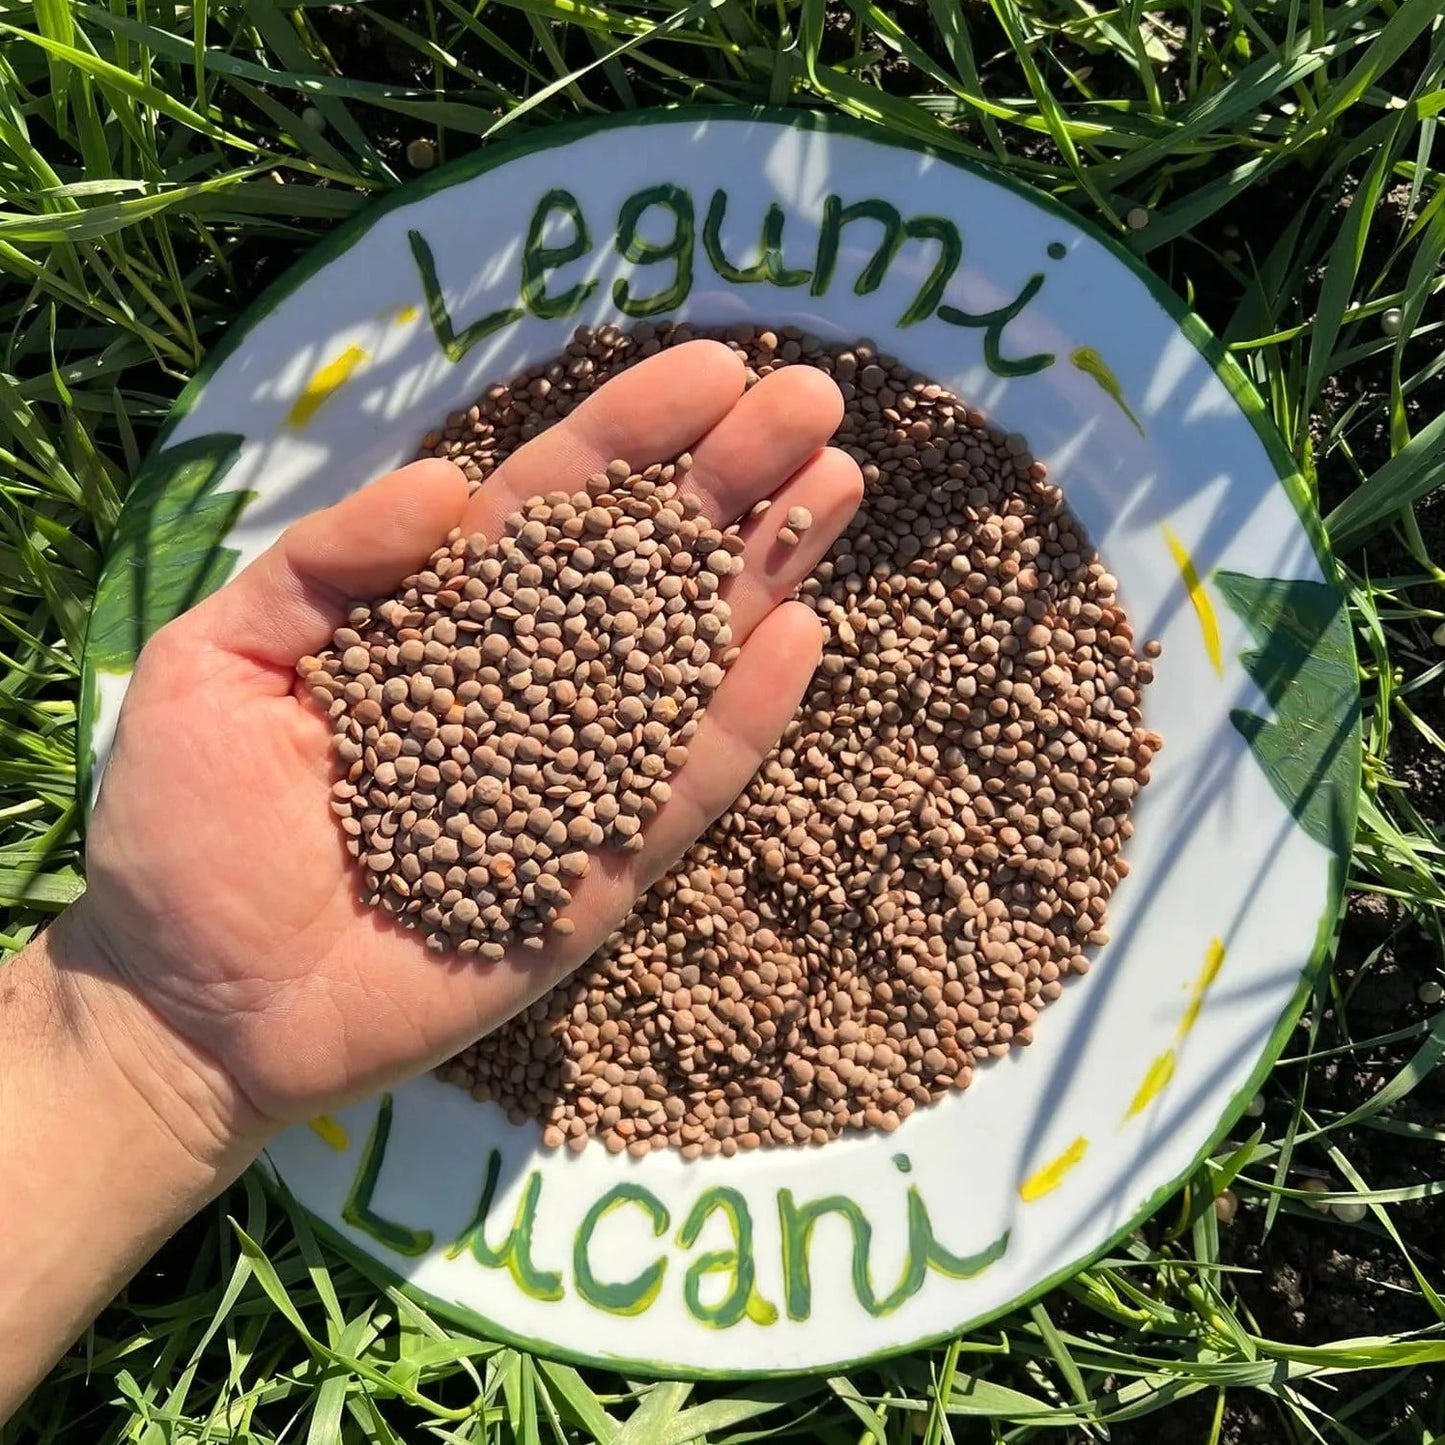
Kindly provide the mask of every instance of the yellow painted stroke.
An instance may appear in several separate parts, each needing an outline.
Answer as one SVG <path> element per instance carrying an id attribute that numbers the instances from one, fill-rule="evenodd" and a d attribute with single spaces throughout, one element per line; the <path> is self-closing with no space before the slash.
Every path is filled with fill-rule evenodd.
<path id="1" fill-rule="evenodd" d="M 317 370 L 312 376 L 289 412 L 287 420 L 289 426 L 298 429 L 308 424 L 313 417 L 347 381 L 359 365 L 370 359 L 368 352 L 353 344 L 338 356 Z"/>
<path id="2" fill-rule="evenodd" d="M 1226 951 L 1223 941 L 1216 936 L 1212 941 L 1202 968 L 1192 987 L 1190 1000 L 1177 1031 L 1177 1038 L 1181 1041 L 1188 1035 L 1197 1020 L 1208 990 L 1216 978 L 1224 960 Z"/>
<path id="3" fill-rule="evenodd" d="M 1167 544 L 1184 582 L 1186 590 L 1199 622 L 1206 652 L 1216 672 L 1222 676 L 1224 671 L 1221 643 L 1217 619 L 1213 604 L 1201 580 L 1192 558 L 1175 533 L 1166 524 L 1162 529 Z"/>
<path id="4" fill-rule="evenodd" d="M 1058 1188 L 1066 1176 L 1085 1156 L 1088 1146 L 1087 1140 L 1081 1136 L 1075 1139 L 1062 1154 L 1027 1178 L 1019 1187 L 1020 1197 L 1026 1202 L 1033 1202 Z"/>
<path id="5" fill-rule="evenodd" d="M 1092 378 L 1124 414 L 1142 437 L 1146 434 L 1143 425 L 1128 403 L 1120 383 L 1097 349 L 1081 345 L 1070 354 L 1070 361 L 1075 368 Z"/>
<path id="6" fill-rule="evenodd" d="M 1142 1113 L 1166 1086 L 1172 1078 L 1175 1068 L 1175 1051 L 1171 1048 L 1156 1057 L 1135 1094 L 1125 1117 L 1125 1121 Z"/>
<path id="7" fill-rule="evenodd" d="M 1226 949 L 1222 939 L 1216 937 L 1212 940 L 1198 975 L 1191 986 L 1189 1001 L 1176 1031 L 1176 1045 L 1183 1042 L 1196 1023 L 1207 993 L 1217 977 L 1225 957 Z M 1123 1126 L 1146 1109 L 1171 1081 L 1175 1068 L 1175 1049 L 1171 1047 L 1154 1060 L 1139 1087 L 1119 1127 Z"/>
<path id="8" fill-rule="evenodd" d="M 349 1137 L 343 1125 L 330 1115 L 322 1115 L 310 1121 L 310 1127 L 317 1136 L 330 1147 L 338 1152 L 347 1152 L 349 1148 Z"/>

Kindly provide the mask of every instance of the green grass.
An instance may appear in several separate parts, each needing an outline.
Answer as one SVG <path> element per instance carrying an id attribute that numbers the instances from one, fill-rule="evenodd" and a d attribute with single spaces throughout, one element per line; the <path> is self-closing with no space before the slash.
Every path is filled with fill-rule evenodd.
<path id="1" fill-rule="evenodd" d="M 968 0 L 693 0 L 413 0 L 358 8 L 170 0 L 0 0 L 0 950 L 18 948 L 82 887 L 75 764 L 77 662 L 90 599 L 129 477 L 175 395 L 249 295 L 330 228 L 409 176 L 404 143 L 426 136 L 445 160 L 503 132 L 644 105 L 732 101 L 837 109 L 949 151 L 1002 165 L 1118 234 L 1203 312 L 1253 377 L 1321 503 L 1352 601 L 1366 701 L 1366 772 L 1352 882 L 1382 910 L 1374 933 L 1352 933 L 1347 966 L 1325 979 L 1268 1091 L 1269 1105 L 1128 1245 L 1044 1300 L 964 1339 L 853 1375 L 764 1386 L 649 1385 L 553 1365 L 454 1331 L 320 1247 L 305 1224 L 250 1181 L 236 1187 L 153 1264 L 46 1381 L 6 1438 L 46 1441 L 590 1441 L 630 1445 L 761 1439 L 906 1442 L 1142 1439 L 1429 1442 L 1444 1439 L 1445 1281 L 1425 1223 L 1445 1187 L 1437 1067 L 1445 1047 L 1445 1012 L 1413 1003 L 1415 985 L 1439 976 L 1445 921 L 1445 854 L 1403 776 L 1439 769 L 1445 675 L 1443 510 L 1424 501 L 1445 477 L 1444 178 L 1434 151 L 1445 98 L 1445 29 L 1436 0 Z M 1270 1302 L 1301 1252 L 1334 1250 L 1372 1274 L 1375 1304 L 1412 1297 L 1374 1336 L 1317 1311 L 1303 1327 Z M 1407 985 L 1391 1017 L 1364 1005 L 1386 974 Z M 1219 1226 L 1211 1200 L 1227 1186 L 1243 1203 L 1234 1226 Z M 1366 1207 L 1358 1224 L 1310 1208 L 1329 1201 Z"/>

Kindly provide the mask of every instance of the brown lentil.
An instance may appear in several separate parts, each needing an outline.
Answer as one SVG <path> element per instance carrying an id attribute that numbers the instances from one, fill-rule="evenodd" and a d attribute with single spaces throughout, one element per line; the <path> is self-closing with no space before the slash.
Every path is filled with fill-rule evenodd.
<path id="1" fill-rule="evenodd" d="M 976 410 L 866 342 L 831 348 L 793 327 L 715 333 L 745 359 L 748 385 L 794 359 L 830 373 L 844 394 L 845 418 L 835 439 L 863 468 L 866 496 L 856 517 L 800 591 L 826 627 L 825 654 L 798 714 L 746 790 L 575 975 L 442 1069 L 443 1076 L 542 1124 L 547 1146 L 580 1149 L 594 1136 L 615 1153 L 677 1146 L 687 1159 L 761 1146 L 826 1142 L 849 1129 L 894 1128 L 915 1109 L 968 1084 L 980 1065 L 1032 1040 L 1032 1023 L 1107 938 L 1107 899 L 1128 870 L 1129 811 L 1162 742 L 1142 726 L 1140 704 L 1158 644 L 1136 645 L 1115 586 L 1041 464 Z M 563 355 L 487 392 L 428 439 L 422 454 L 452 456 L 477 486 L 507 455 L 624 368 L 702 333 L 690 324 L 580 330 Z M 806 528 L 791 510 L 776 540 L 792 547 Z"/>
<path id="2" fill-rule="evenodd" d="M 723 549 L 726 534 L 699 518 L 682 489 L 690 458 L 633 473 L 628 463 L 614 463 L 574 494 L 559 490 L 530 500 L 509 518 L 498 541 L 457 532 L 391 597 L 355 604 L 329 650 L 297 667 L 330 719 L 340 776 L 331 793 L 347 850 L 358 861 L 361 899 L 425 934 L 430 949 L 493 960 L 509 945 L 540 949 L 549 926 L 566 938 L 576 927 L 558 918 L 601 847 L 638 852 L 642 825 L 670 796 L 669 776 L 686 762 L 687 746 L 724 674 L 722 647 L 730 641 L 729 608 L 712 584 L 720 555 L 730 575 L 742 559 Z M 581 515 L 593 543 L 584 553 L 574 521 Z M 627 556 L 626 585 L 611 569 Z M 698 641 L 705 621 L 714 645 Z"/>

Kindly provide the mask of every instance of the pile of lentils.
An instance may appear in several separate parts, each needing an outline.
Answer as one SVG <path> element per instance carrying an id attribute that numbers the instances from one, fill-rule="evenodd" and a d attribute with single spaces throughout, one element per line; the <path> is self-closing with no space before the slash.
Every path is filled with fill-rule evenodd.
<path id="1" fill-rule="evenodd" d="M 362 898 L 425 934 L 427 947 L 495 963 L 511 945 L 536 950 L 575 931 L 575 920 L 561 916 L 599 848 L 640 851 L 643 825 L 671 795 L 669 777 L 687 761 L 688 745 L 733 653 L 729 609 L 719 584 L 742 570 L 742 538 L 700 519 L 698 500 L 680 492 L 690 459 L 633 472 L 625 460 L 588 479 L 583 490 L 534 497 L 507 519 L 500 539 L 454 534 L 394 596 L 356 606 L 321 656 L 303 659 L 298 670 L 332 720 L 334 751 L 343 773 L 331 791 L 348 850 L 361 866 Z"/>
<path id="2" fill-rule="evenodd" d="M 1090 965 L 1085 948 L 1105 943 L 1108 898 L 1128 870 L 1129 812 L 1161 741 L 1140 722 L 1157 645 L 1136 646 L 1115 585 L 1026 442 L 867 342 L 832 348 L 790 327 L 705 333 L 687 324 L 580 330 L 562 355 L 488 391 L 425 440 L 421 454 L 452 458 L 474 484 L 610 377 L 664 348 L 711 333 L 744 357 L 749 384 L 783 365 L 814 365 L 838 381 L 847 409 L 835 441 L 861 464 L 867 494 L 855 519 L 800 591 L 826 628 L 825 653 L 799 711 L 744 793 L 575 975 L 444 1067 L 441 1076 L 503 1106 L 513 1121 L 540 1120 L 547 1146 L 581 1149 L 590 1139 L 638 1155 L 672 1144 L 688 1158 L 768 1145 L 823 1143 L 851 1129 L 893 1129 L 916 1108 L 968 1084 L 982 1063 L 1030 1042 L 1037 1013 Z"/>

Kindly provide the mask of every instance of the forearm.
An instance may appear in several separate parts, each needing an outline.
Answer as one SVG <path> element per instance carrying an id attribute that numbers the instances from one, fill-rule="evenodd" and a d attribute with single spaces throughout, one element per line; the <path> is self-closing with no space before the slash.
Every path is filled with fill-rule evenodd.
<path id="1" fill-rule="evenodd" d="M 212 1064 L 180 1044 L 108 970 L 81 903 L 0 971 L 0 1424 L 142 1262 L 177 1226 L 242 1170 L 261 1142 L 231 1111 L 213 1102 L 226 1096 Z"/>

